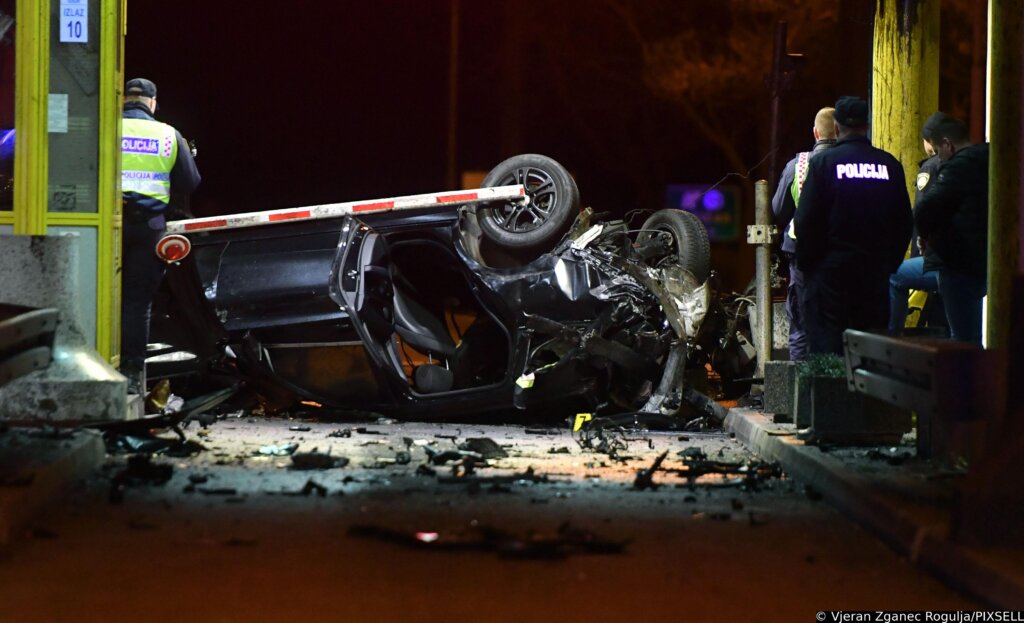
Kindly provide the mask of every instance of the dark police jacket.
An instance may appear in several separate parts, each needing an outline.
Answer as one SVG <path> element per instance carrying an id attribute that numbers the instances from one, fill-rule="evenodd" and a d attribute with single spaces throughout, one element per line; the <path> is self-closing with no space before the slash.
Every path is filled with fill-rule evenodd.
<path id="1" fill-rule="evenodd" d="M 919 162 L 919 171 L 916 180 L 916 189 L 914 201 L 915 210 L 925 190 L 931 182 L 933 178 L 937 177 L 937 172 L 941 165 L 941 161 L 938 155 L 934 155 Z M 925 262 L 937 266 L 941 264 L 941 260 L 931 251 L 926 249 L 924 254 L 926 259 Z M 916 257 L 921 254 L 918 249 L 917 242 L 918 234 L 915 228 L 911 246 L 911 257 Z"/>
<path id="2" fill-rule="evenodd" d="M 915 222 L 918 231 L 946 268 L 971 272 L 977 275 L 986 275 L 987 260 L 989 144 L 980 144 L 959 150 L 940 167 L 938 174 L 925 190 L 915 208 Z M 925 269 L 930 270 L 937 268 L 929 263 L 930 254 L 925 255 Z"/>
<path id="3" fill-rule="evenodd" d="M 810 160 L 808 173 L 795 215 L 795 227 L 797 239 L 796 258 L 801 271 L 812 272 L 827 256 L 837 255 L 862 264 L 866 270 L 893 273 L 903 259 L 912 233 L 913 221 L 903 168 L 899 161 L 889 153 L 871 146 L 865 136 L 851 136 L 838 141 L 837 145 Z"/>

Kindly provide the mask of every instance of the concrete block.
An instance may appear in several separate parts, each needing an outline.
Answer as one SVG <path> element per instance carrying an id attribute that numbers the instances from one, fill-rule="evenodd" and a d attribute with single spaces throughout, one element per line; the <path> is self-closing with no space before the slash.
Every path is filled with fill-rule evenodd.
<path id="1" fill-rule="evenodd" d="M 764 402 L 764 412 L 785 416 L 792 416 L 794 409 L 793 401 L 796 378 L 796 362 L 784 361 L 770 361 L 765 363 Z"/>
<path id="2" fill-rule="evenodd" d="M 847 445 L 890 445 L 899 443 L 904 433 L 908 432 L 912 425 L 911 416 L 908 410 L 892 406 L 865 395 L 849 391 L 846 378 L 810 377 L 803 380 L 810 380 L 811 425 L 816 440 L 820 442 Z"/>
<path id="3" fill-rule="evenodd" d="M 54 339 L 53 362 L 47 369 L 31 373 L 0 388 L 0 420 L 27 422 L 100 420 L 125 419 L 127 381 L 92 349 L 82 331 L 77 296 L 77 236 L 5 236 L 0 236 L 0 274 L 4 275 L 4 286 L 0 291 L 0 302 L 37 307 L 50 307 L 58 309 L 59 317 Z"/>

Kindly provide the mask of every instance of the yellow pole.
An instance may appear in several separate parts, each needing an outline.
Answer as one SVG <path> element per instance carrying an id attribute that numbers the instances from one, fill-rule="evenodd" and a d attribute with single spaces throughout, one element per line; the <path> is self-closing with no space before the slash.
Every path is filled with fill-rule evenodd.
<path id="1" fill-rule="evenodd" d="M 939 42 L 939 0 L 877 0 L 874 26 L 873 49 L 872 111 L 872 138 L 875 145 L 893 154 L 905 167 L 909 195 L 914 195 L 917 164 L 923 155 L 919 131 L 924 120 L 938 108 Z"/>
<path id="2" fill-rule="evenodd" d="M 17 25 L 15 58 L 15 111 L 16 145 L 14 175 L 14 234 L 45 235 L 48 200 L 48 123 L 50 3 L 37 0 L 17 0 Z"/>
<path id="3" fill-rule="evenodd" d="M 100 91 L 102 95 L 99 104 L 98 212 L 97 321 L 96 347 L 102 357 L 116 364 L 119 347 L 121 228 L 121 193 L 120 180 L 121 162 L 120 139 L 120 120 L 122 107 L 124 10 L 125 0 L 101 0 Z"/>
<path id="4" fill-rule="evenodd" d="M 991 24 L 989 57 L 991 62 L 991 85 L 989 118 L 992 122 L 990 135 L 988 295 L 986 339 L 988 348 L 1006 349 L 1010 343 L 1013 278 L 1019 267 L 1019 224 L 1021 204 L 1021 184 L 1020 173 L 1022 129 L 1020 105 L 1022 66 L 1021 50 L 1024 43 L 1024 7 L 1019 0 L 991 0 Z"/>

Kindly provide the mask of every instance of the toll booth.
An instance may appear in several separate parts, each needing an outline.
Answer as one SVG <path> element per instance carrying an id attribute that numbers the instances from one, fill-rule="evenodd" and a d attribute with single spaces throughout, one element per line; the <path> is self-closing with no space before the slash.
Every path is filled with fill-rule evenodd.
<path id="1" fill-rule="evenodd" d="M 0 235 L 76 235 L 78 242 L 77 283 L 82 329 L 87 340 L 103 359 L 116 366 L 119 348 L 120 274 L 120 119 L 123 78 L 123 44 L 126 27 L 126 0 L 0 0 Z"/>

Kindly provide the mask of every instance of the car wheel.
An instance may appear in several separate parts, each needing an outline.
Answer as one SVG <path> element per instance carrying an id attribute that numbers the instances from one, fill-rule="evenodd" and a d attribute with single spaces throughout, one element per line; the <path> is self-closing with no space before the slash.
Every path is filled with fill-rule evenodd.
<path id="1" fill-rule="evenodd" d="M 524 154 L 507 159 L 492 169 L 484 179 L 482 185 L 488 187 L 522 184 L 526 190 L 527 203 L 511 202 L 483 207 L 478 212 L 480 226 L 484 235 L 498 247 L 516 250 L 538 250 L 550 248 L 568 229 L 579 211 L 580 197 L 575 181 L 566 169 L 553 159 L 538 154 Z"/>
<path id="2" fill-rule="evenodd" d="M 657 212 L 644 222 L 642 231 L 638 236 L 638 243 L 644 243 L 654 236 L 669 234 L 672 238 L 672 247 L 682 267 L 691 272 L 702 284 L 710 275 L 710 244 L 706 228 L 696 215 L 681 210 L 667 209 Z M 664 261 L 664 258 L 655 258 L 655 261 Z"/>

